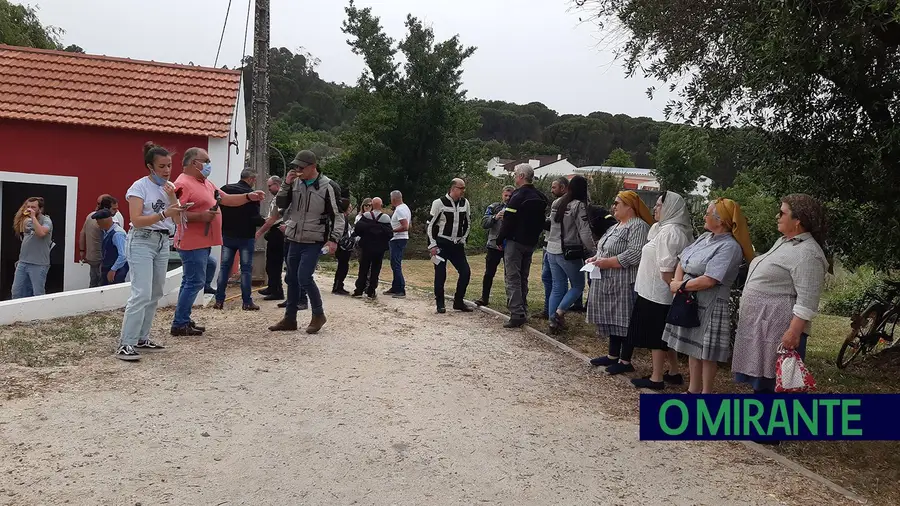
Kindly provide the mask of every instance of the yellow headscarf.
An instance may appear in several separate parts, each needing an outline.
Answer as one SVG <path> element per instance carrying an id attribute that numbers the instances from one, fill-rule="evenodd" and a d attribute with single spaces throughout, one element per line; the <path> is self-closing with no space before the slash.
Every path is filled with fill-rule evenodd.
<path id="1" fill-rule="evenodd" d="M 755 256 L 749 233 L 748 225 L 739 205 L 731 199 L 724 198 L 720 198 L 715 201 L 715 208 L 724 226 L 729 230 L 740 245 L 742 249 L 745 260 L 749 263 Z"/>
<path id="2" fill-rule="evenodd" d="M 617 197 L 628 206 L 635 210 L 635 214 L 649 225 L 653 225 L 655 221 L 653 214 L 650 210 L 637 194 L 636 192 L 628 190 L 617 193 Z"/>

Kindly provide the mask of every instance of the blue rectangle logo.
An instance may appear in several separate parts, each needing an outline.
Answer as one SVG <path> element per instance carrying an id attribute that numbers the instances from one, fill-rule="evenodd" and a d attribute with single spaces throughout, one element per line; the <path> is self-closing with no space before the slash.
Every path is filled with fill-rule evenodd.
<path id="1" fill-rule="evenodd" d="M 879 440 L 900 440 L 900 394 L 772 394 L 766 395 L 724 394 L 695 395 L 691 394 L 640 394 L 640 440 L 647 440 Z"/>

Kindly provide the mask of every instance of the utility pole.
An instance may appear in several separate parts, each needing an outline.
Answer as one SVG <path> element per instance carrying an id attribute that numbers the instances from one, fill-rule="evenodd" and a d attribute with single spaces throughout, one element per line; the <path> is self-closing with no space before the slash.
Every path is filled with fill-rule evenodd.
<path id="1" fill-rule="evenodd" d="M 270 19 L 269 0 L 255 0 L 253 70 L 250 140 L 249 144 L 251 169 L 257 173 L 256 189 L 264 190 L 266 197 L 261 206 L 261 212 L 265 218 L 272 198 L 266 184 L 269 177 L 268 128 L 269 79 L 268 74 L 268 60 L 270 41 Z M 253 280 L 265 279 L 265 239 L 260 239 L 256 244 L 253 261 Z"/>

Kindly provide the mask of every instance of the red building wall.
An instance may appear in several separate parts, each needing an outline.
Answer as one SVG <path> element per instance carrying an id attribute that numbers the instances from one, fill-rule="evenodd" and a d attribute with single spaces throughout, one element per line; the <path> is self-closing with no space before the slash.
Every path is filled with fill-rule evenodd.
<path id="1" fill-rule="evenodd" d="M 134 181 L 148 173 L 143 164 L 142 149 L 145 142 L 152 141 L 174 153 L 172 181 L 181 173 L 181 155 L 190 147 L 207 147 L 209 139 L 199 136 L 176 135 L 16 120 L 0 120 L 0 171 L 79 177 L 76 225 L 76 233 L 80 233 L 83 222 L 88 213 L 95 209 L 98 196 L 108 192 L 120 201 L 120 209 L 127 223 L 130 219 L 124 194 Z"/>

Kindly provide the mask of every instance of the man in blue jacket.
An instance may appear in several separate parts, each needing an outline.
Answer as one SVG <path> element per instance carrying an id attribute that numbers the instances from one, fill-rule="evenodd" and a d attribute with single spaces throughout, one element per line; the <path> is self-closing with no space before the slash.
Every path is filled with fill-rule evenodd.
<path id="1" fill-rule="evenodd" d="M 101 248 L 102 255 L 101 264 L 101 286 L 121 283 L 125 281 L 129 270 L 125 254 L 126 234 L 120 225 L 114 221 L 114 213 L 107 209 L 101 209 L 92 215 L 98 226 L 103 232 L 103 236 Z"/>

